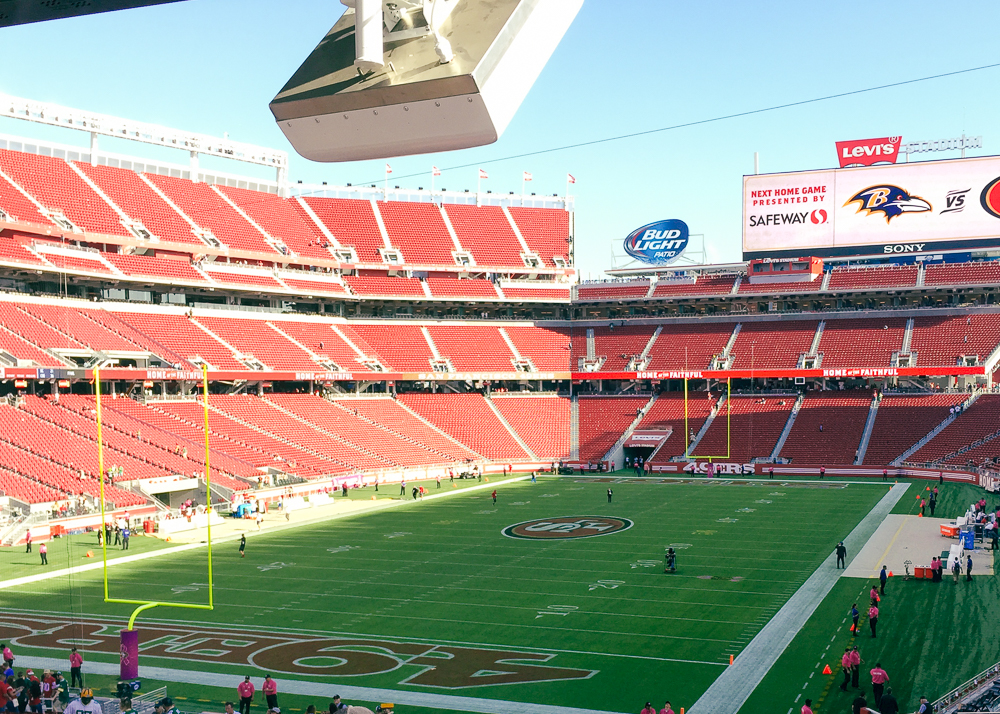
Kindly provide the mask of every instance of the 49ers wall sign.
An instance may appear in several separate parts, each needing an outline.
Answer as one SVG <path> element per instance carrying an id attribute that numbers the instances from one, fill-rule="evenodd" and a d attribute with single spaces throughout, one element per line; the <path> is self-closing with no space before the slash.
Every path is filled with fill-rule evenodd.
<path id="1" fill-rule="evenodd" d="M 568 516 L 562 517 L 535 519 L 508 526 L 502 530 L 503 535 L 513 538 L 542 540 L 586 538 L 607 535 L 627 530 L 633 526 L 633 521 L 625 518 L 598 516 Z"/>

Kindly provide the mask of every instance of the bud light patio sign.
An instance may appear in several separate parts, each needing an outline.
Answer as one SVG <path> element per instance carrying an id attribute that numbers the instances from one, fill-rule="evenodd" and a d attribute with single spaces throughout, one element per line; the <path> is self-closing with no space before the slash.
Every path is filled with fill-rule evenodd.
<path id="1" fill-rule="evenodd" d="M 679 258 L 687 246 L 689 239 L 689 228 L 684 221 L 677 219 L 669 219 L 645 225 L 630 233 L 625 240 L 624 247 L 629 255 L 645 263 L 664 265 L 672 262 Z"/>

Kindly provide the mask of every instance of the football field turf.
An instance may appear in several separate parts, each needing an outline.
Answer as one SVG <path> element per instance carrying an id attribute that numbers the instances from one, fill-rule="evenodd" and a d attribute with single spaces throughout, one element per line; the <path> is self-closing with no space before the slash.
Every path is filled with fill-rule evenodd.
<path id="1" fill-rule="evenodd" d="M 232 675 L 249 674 L 384 690 L 385 699 L 405 701 L 405 693 L 445 695 L 421 711 L 462 711 L 462 697 L 622 712 L 639 710 L 646 700 L 689 707 L 793 593 L 889 489 L 886 484 L 649 480 L 642 481 L 565 477 L 501 484 L 495 507 L 488 488 L 328 522 L 249 534 L 246 558 L 240 558 L 234 541 L 214 546 L 215 608 L 212 612 L 159 608 L 140 615 L 141 665 Z M 71 639 L 79 641 L 91 661 L 117 662 L 117 632 L 132 607 L 103 603 L 100 570 L 6 588 L 0 630 L 20 656 L 63 657 Z M 198 549 L 110 567 L 111 597 L 205 602 L 205 550 Z M 539 520 L 544 524 L 517 530 L 527 536 L 576 533 L 547 519 L 618 519 L 633 526 L 595 537 L 508 537 L 501 532 L 514 524 Z M 677 574 L 663 574 L 663 554 L 668 545 L 678 550 Z M 2 560 L 2 580 L 26 575 L 25 568 Z M 171 693 L 183 694 L 184 685 L 171 684 Z"/>

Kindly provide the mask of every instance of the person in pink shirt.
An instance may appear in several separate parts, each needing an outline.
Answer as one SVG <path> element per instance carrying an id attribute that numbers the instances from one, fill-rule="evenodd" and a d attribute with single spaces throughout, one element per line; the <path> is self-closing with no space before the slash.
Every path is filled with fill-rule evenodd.
<path id="1" fill-rule="evenodd" d="M 657 714 L 655 707 L 650 703 L 652 702 L 647 702 L 644 708 L 642 709 L 641 714 Z"/>
<path id="2" fill-rule="evenodd" d="M 889 677 L 885 670 L 881 668 L 881 664 L 876 662 L 876 666 L 870 672 L 872 680 L 874 702 L 877 708 L 881 708 L 881 701 L 885 683 L 889 681 Z"/>
<path id="3" fill-rule="evenodd" d="M 82 656 L 78 653 L 77 648 L 73 647 L 69 657 L 71 677 L 70 687 L 78 687 L 83 688 L 82 668 L 83 660 Z"/>
<path id="4" fill-rule="evenodd" d="M 265 679 L 262 686 L 262 691 L 265 696 L 268 709 L 273 710 L 277 708 L 277 684 L 269 675 L 265 675 Z"/>
<path id="5" fill-rule="evenodd" d="M 879 612 L 877 607 L 874 603 L 870 608 L 868 613 L 871 632 L 871 637 L 876 639 L 876 630 Z"/>
<path id="6" fill-rule="evenodd" d="M 669 701 L 666 701 L 664 706 L 660 713 L 661 714 L 674 714 Z"/>
<path id="7" fill-rule="evenodd" d="M 39 552 L 41 561 L 41 565 L 48 565 L 47 558 L 47 547 L 44 542 L 39 545 Z"/>
<path id="8" fill-rule="evenodd" d="M 240 702 L 239 707 L 240 714 L 250 714 L 250 709 L 253 699 L 255 688 L 250 680 L 250 676 L 246 675 L 244 681 L 238 685 L 237 689 Z"/>
<path id="9" fill-rule="evenodd" d="M 804 704 L 801 709 L 801 714 L 813 714 L 813 711 L 811 707 L 812 702 L 811 699 L 806 699 Z"/>
<path id="10" fill-rule="evenodd" d="M 13 664 L 15 658 L 9 646 L 5 645 L 0 645 L 2 648 L 2 653 L 5 664 L 10 668 Z"/>
<path id="11" fill-rule="evenodd" d="M 859 688 L 860 665 L 862 660 L 856 644 L 850 652 L 852 671 L 852 685 L 855 689 Z"/>

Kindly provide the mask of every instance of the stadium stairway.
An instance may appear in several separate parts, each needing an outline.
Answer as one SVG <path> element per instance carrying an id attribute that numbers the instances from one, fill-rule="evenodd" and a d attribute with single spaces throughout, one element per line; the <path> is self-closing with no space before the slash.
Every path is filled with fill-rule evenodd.
<path id="1" fill-rule="evenodd" d="M 698 445 L 708 431 L 715 419 L 721 412 L 727 400 L 727 395 L 723 394 L 710 411 L 708 416 L 702 425 L 701 429 L 696 433 L 693 439 L 688 446 L 687 454 L 695 453 Z"/>
<path id="2" fill-rule="evenodd" d="M 863 464 L 877 416 L 878 408 L 881 402 L 881 398 L 880 393 L 876 390 L 873 396 L 871 404 L 860 442 L 854 465 L 859 465 Z M 911 319 L 910 324 L 913 324 Z"/>
<path id="3" fill-rule="evenodd" d="M 518 444 L 528 455 L 532 461 L 539 461 L 539 457 L 533 452 L 529 446 L 516 431 L 500 411 L 489 396 L 484 395 L 484 399 L 497 418 L 504 426 L 508 431 L 512 437 Z"/>
<path id="4" fill-rule="evenodd" d="M 571 413 L 570 436 L 571 441 L 570 456 L 572 460 L 579 461 L 580 456 L 579 406 L 578 396 L 574 394 L 571 399 Z"/>
<path id="5" fill-rule="evenodd" d="M 614 444 L 604 455 L 602 460 L 612 462 L 615 468 L 621 468 L 624 462 L 624 445 L 633 432 L 641 422 L 643 418 L 650 410 L 657 401 L 658 395 L 654 393 L 645 404 L 641 407 L 641 411 L 633 420 Z"/>
<path id="6" fill-rule="evenodd" d="M 430 429 L 434 431 L 456 445 L 468 451 L 476 457 L 482 459 L 483 455 L 477 452 L 471 447 L 463 443 L 428 420 L 400 400 L 397 400 L 397 404 L 414 418 L 426 425 Z"/>
<path id="7" fill-rule="evenodd" d="M 804 394 L 799 394 L 786 422 L 785 426 L 776 443 L 774 448 L 769 457 L 768 461 L 772 462 L 776 461 L 792 429 L 797 416 L 804 400 Z"/>
<path id="8" fill-rule="evenodd" d="M 926 435 L 891 462 L 891 466 L 899 466 L 906 462 L 907 459 L 922 448 L 956 420 L 961 412 L 952 412 L 937 425 Z M 982 392 L 974 392 L 961 406 L 963 412 L 975 403 L 980 396 Z"/>

